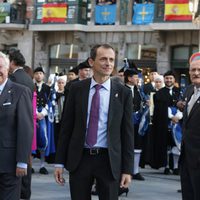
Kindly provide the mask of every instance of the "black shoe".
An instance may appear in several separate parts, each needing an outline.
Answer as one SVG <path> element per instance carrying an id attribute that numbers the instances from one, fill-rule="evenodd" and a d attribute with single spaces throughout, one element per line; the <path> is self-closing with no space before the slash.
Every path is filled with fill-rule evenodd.
<path id="1" fill-rule="evenodd" d="M 35 172 L 34 168 L 31 168 L 31 173 L 34 174 Z"/>
<path id="2" fill-rule="evenodd" d="M 96 190 L 92 190 L 91 193 L 91 195 L 97 196 L 98 194 Z"/>
<path id="3" fill-rule="evenodd" d="M 43 168 L 40 168 L 39 173 L 42 174 L 47 175 L 48 173 L 47 169 L 45 167 L 41 167 Z"/>
<path id="4" fill-rule="evenodd" d="M 120 187 L 118 192 L 118 196 L 121 196 L 124 192 L 126 196 L 127 197 L 129 190 L 129 189 L 130 188 Z"/>
<path id="5" fill-rule="evenodd" d="M 169 168 L 165 168 L 164 170 L 164 174 L 167 175 L 171 174 L 170 173 L 170 169 Z"/>
<path id="6" fill-rule="evenodd" d="M 139 173 L 135 174 L 133 174 L 132 177 L 133 179 L 143 181 L 146 179 Z"/>
<path id="7" fill-rule="evenodd" d="M 91 191 L 91 195 L 96 195 L 94 196 L 98 195 L 98 193 L 96 189 L 96 188 Z"/>
<path id="8" fill-rule="evenodd" d="M 178 193 L 182 193 L 182 190 L 180 189 L 177 190 Z"/>
<path id="9" fill-rule="evenodd" d="M 174 176 L 175 175 L 179 175 L 179 169 L 177 168 L 176 167 L 173 171 Z"/>

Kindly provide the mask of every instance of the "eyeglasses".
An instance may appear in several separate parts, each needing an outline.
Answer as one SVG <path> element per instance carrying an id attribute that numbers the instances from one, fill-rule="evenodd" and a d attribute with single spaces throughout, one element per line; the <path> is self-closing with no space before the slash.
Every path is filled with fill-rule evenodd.
<path id="1" fill-rule="evenodd" d="M 192 73 L 197 73 L 195 72 L 200 73 L 200 68 L 196 69 L 198 68 L 192 68 L 194 69 L 190 69 L 191 74 Z"/>

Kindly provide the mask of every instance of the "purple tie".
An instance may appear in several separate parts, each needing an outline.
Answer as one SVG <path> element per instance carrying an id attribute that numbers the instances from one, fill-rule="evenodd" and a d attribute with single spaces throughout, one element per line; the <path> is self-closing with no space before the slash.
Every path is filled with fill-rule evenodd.
<path id="1" fill-rule="evenodd" d="M 96 90 L 92 98 L 90 114 L 88 128 L 86 140 L 86 143 L 91 147 L 92 147 L 96 144 L 97 140 L 98 123 L 99 119 L 99 114 L 100 100 L 100 96 L 99 91 L 102 86 L 98 84 L 94 86 Z"/>

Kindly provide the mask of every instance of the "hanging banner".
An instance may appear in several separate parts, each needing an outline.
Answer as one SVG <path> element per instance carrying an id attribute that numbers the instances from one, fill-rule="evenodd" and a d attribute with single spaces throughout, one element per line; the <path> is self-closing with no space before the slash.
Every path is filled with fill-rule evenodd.
<path id="1" fill-rule="evenodd" d="M 42 23 L 57 22 L 62 23 L 66 22 L 67 14 L 67 4 L 65 3 L 50 3 L 46 4 L 43 4 L 42 13 Z"/>
<path id="2" fill-rule="evenodd" d="M 154 18 L 154 7 L 155 7 L 153 3 L 149 3 L 151 4 L 136 4 L 133 6 L 133 10 L 134 16 L 133 14 L 133 19 L 132 23 L 135 24 L 139 25 L 152 23 Z"/>
<path id="3" fill-rule="evenodd" d="M 190 11 L 189 10 L 189 0 L 165 0 L 165 13 L 164 20 L 167 21 L 191 21 L 192 19 L 192 15 Z"/>
<path id="4" fill-rule="evenodd" d="M 111 24 L 115 24 L 116 16 L 116 4 L 112 4 L 114 5 L 96 5 L 95 10 L 95 23 L 98 24 L 106 25 Z"/>

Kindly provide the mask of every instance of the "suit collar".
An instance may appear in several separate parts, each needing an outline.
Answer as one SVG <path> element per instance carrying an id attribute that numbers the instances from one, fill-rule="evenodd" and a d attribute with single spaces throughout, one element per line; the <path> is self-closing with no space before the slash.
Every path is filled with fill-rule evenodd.
<path id="1" fill-rule="evenodd" d="M 198 98 L 196 102 L 193 106 L 189 114 L 189 116 L 187 110 L 188 103 L 190 100 L 194 92 L 194 86 L 190 91 L 188 95 L 189 98 L 187 98 L 186 106 L 185 110 L 186 120 L 188 121 L 192 115 L 197 109 L 200 104 L 200 97 Z"/>
<path id="2" fill-rule="evenodd" d="M 8 97 L 8 94 L 11 94 L 12 84 L 12 82 L 8 79 L 2 92 L 0 96 L 0 104 L 1 106 Z"/>
<path id="3" fill-rule="evenodd" d="M 91 79 L 92 78 L 81 81 L 83 83 L 82 86 L 82 91 L 81 89 L 82 96 L 81 94 L 82 98 L 82 111 L 84 123 L 85 124 L 87 123 L 87 119 L 88 105 L 89 92 L 91 83 Z"/>

